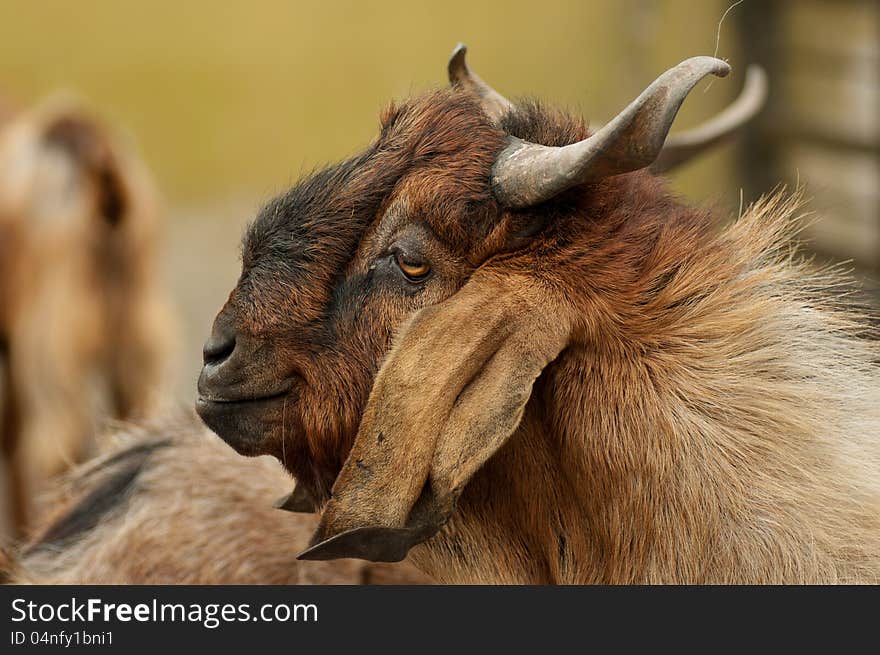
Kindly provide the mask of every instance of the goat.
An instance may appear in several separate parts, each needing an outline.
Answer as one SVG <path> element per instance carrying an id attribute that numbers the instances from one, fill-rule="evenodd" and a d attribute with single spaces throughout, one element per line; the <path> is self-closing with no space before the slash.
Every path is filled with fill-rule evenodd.
<path id="1" fill-rule="evenodd" d="M 281 524 L 271 503 L 291 482 L 279 463 L 267 457 L 249 461 L 238 456 L 192 417 L 169 418 L 115 431 L 116 447 L 67 476 L 66 483 L 55 490 L 54 512 L 18 561 L 7 564 L 11 582 L 47 584 L 424 584 L 430 581 L 410 564 L 393 565 L 352 560 L 336 562 L 302 562 L 295 560 L 295 547 L 304 545 L 318 522 L 315 516 L 303 514 Z"/>
<path id="2" fill-rule="evenodd" d="M 608 124 L 590 135 L 581 120 L 530 101 L 510 103 L 470 71 L 459 48 L 450 63 L 451 89 L 429 92 L 385 110 L 379 138 L 359 155 L 313 174 L 263 208 L 243 238 L 242 273 L 206 341 L 196 409 L 207 425 L 243 455 L 275 455 L 299 482 L 295 496 L 322 508 L 321 522 L 303 559 L 359 558 L 395 562 L 406 555 L 439 582 L 552 583 L 816 583 L 880 581 L 880 354 L 866 317 L 845 298 L 834 272 L 812 270 L 789 246 L 800 222 L 797 199 L 778 194 L 760 201 L 720 232 L 713 214 L 675 199 L 657 173 L 685 160 L 750 114 L 747 102 L 705 128 L 663 144 L 680 104 L 701 78 L 728 74 L 729 64 L 710 57 L 693 57 L 664 73 Z"/>
<path id="3" fill-rule="evenodd" d="M 0 132 L 0 367 L 2 456 L 9 480 L 3 497 L 13 518 L 13 531 L 22 534 L 35 514 L 34 500 L 49 478 L 90 454 L 98 421 L 104 416 L 127 418 L 143 415 L 152 407 L 162 370 L 170 320 L 154 272 L 158 223 L 157 197 L 149 173 L 128 145 L 72 101 L 54 98 L 34 110 L 13 116 Z"/>

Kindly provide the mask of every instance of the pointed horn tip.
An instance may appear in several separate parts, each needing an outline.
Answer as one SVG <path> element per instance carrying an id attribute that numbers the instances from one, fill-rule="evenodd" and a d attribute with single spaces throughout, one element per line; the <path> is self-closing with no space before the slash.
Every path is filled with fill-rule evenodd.
<path id="1" fill-rule="evenodd" d="M 700 57 L 694 59 L 703 59 L 710 69 L 711 73 L 719 77 L 726 77 L 731 71 L 731 67 L 729 63 L 720 59 L 713 57 Z"/>
<path id="2" fill-rule="evenodd" d="M 683 61 L 676 67 L 666 72 L 673 73 L 673 71 L 699 71 L 701 75 L 712 74 L 718 77 L 726 77 L 731 71 L 731 67 L 729 63 L 720 59 L 709 56 L 695 56 Z"/>
<path id="3" fill-rule="evenodd" d="M 467 47 L 463 43 L 459 43 L 454 49 L 449 60 L 447 69 L 450 83 L 454 84 L 467 77 L 469 73 L 466 62 Z"/>

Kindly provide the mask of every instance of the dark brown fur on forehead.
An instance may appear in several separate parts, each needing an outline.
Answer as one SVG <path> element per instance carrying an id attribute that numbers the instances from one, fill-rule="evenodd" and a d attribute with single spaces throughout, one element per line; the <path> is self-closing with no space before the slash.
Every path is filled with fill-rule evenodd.
<path id="1" fill-rule="evenodd" d="M 351 257 L 369 225 L 379 218 L 390 197 L 404 185 L 409 203 L 447 244 L 469 258 L 501 247 L 502 242 L 490 235 L 517 229 L 516 217 L 501 216 L 489 183 L 492 166 L 508 134 L 544 145 L 563 145 L 583 139 L 588 133 L 583 120 L 527 100 L 503 120 L 500 129 L 492 125 L 472 96 L 452 89 L 435 90 L 389 106 L 381 113 L 381 135 L 363 153 L 309 176 L 285 194 L 269 203 L 250 227 L 243 242 L 243 262 L 246 273 L 251 268 L 270 272 L 274 284 L 261 286 L 288 294 L 291 284 L 308 295 L 316 286 L 328 288 Z M 520 223 L 526 223 L 529 212 L 522 212 Z M 279 274 L 287 279 L 287 284 L 277 284 Z M 319 302 L 311 307 L 317 315 Z"/>
<path id="2" fill-rule="evenodd" d="M 534 99 L 525 99 L 517 102 L 515 111 L 510 112 L 501 119 L 500 127 L 504 132 L 530 142 L 550 146 L 563 146 L 585 139 L 589 134 L 587 127 L 582 118 L 546 106 Z"/>
<path id="3" fill-rule="evenodd" d="M 267 326 L 285 318 L 273 315 L 273 309 L 293 291 L 299 296 L 297 307 L 307 321 L 320 317 L 331 291 L 370 224 L 379 217 L 381 209 L 400 182 L 409 173 L 430 175 L 431 189 L 425 191 L 443 220 L 436 226 L 445 236 L 463 247 L 475 228 L 480 235 L 489 228 L 488 224 L 462 224 L 461 217 L 472 213 L 467 210 L 491 202 L 488 178 L 493 160 L 503 144 L 503 134 L 489 124 L 477 104 L 467 95 L 440 89 L 388 107 L 382 114 L 382 128 L 379 137 L 364 152 L 341 163 L 320 170 L 268 204 L 248 230 L 243 242 L 243 277 L 238 291 L 259 290 L 249 298 L 256 323 Z"/>

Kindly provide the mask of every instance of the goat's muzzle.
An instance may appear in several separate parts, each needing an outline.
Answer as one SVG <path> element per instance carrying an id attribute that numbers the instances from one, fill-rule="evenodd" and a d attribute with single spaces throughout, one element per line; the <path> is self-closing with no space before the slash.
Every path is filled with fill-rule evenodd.
<path id="1" fill-rule="evenodd" d="M 215 322 L 212 334 L 204 346 L 204 364 L 198 382 L 197 412 L 207 426 L 237 451 L 245 455 L 273 454 L 266 441 L 275 424 L 283 419 L 284 404 L 288 401 L 294 386 L 292 378 L 278 375 L 274 366 L 267 365 L 265 344 L 236 330 L 234 322 L 225 311 L 220 313 Z"/>

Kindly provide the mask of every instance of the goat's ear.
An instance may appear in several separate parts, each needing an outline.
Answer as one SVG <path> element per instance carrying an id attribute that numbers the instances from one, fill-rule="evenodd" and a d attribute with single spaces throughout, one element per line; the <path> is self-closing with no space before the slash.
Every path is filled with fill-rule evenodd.
<path id="1" fill-rule="evenodd" d="M 312 541 L 313 546 L 299 556 L 303 559 L 361 558 L 376 561 L 400 561 L 413 546 L 433 536 L 451 516 L 460 493 L 477 470 L 507 441 L 521 420 L 535 380 L 567 344 L 570 330 L 563 307 L 554 305 L 547 291 L 531 278 L 515 279 L 482 269 L 452 298 L 418 312 L 402 330 L 376 379 L 354 446 L 333 488 L 331 496 Z"/>
<path id="2" fill-rule="evenodd" d="M 63 149 L 87 178 L 92 180 L 96 195 L 96 205 L 99 215 L 110 224 L 115 225 L 121 221 L 126 212 L 129 200 L 124 176 L 123 165 L 111 144 L 105 129 L 95 121 L 76 109 L 60 109 L 46 126 L 44 137 L 48 144 Z"/>

